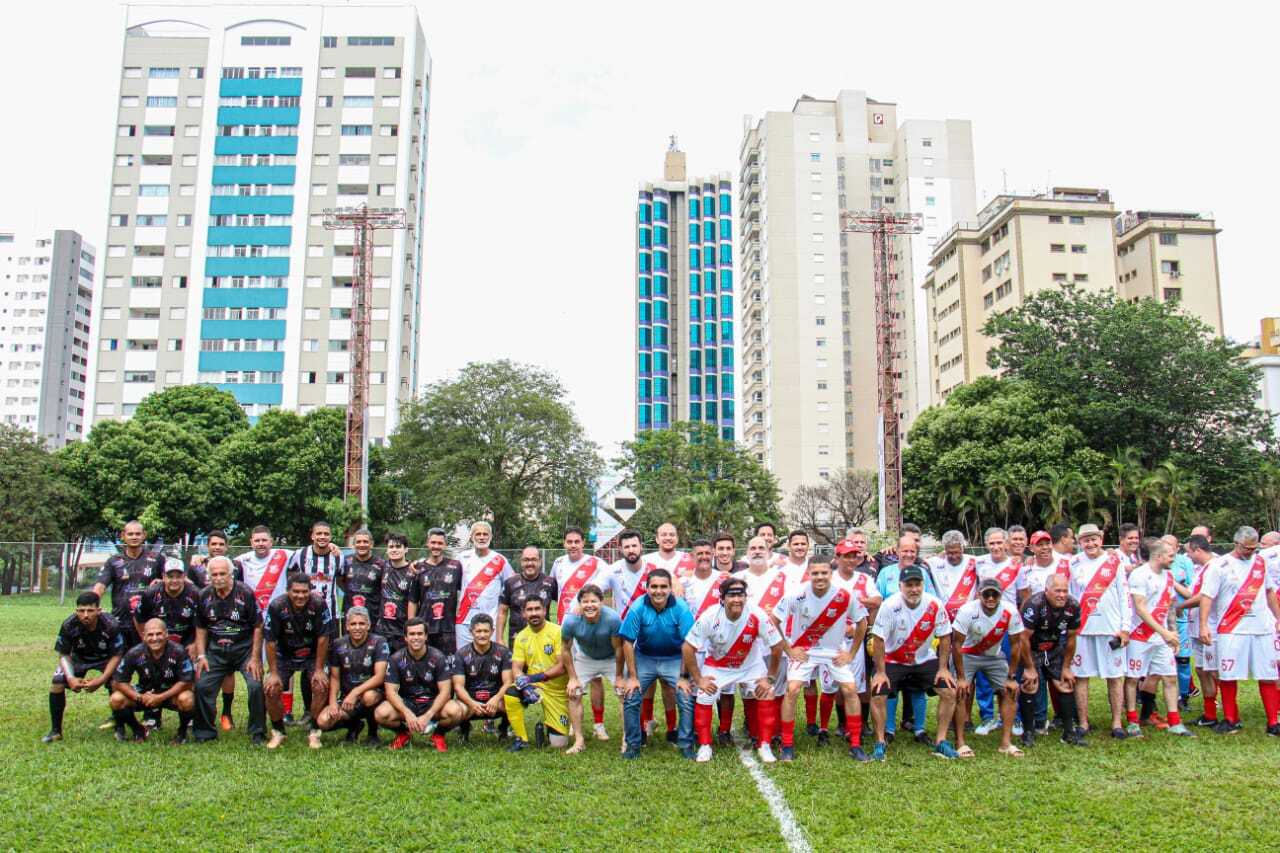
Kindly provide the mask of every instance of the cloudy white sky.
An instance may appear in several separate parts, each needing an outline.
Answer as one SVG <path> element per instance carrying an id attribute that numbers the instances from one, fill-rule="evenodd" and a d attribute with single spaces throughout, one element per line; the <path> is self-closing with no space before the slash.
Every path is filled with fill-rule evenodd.
<path id="1" fill-rule="evenodd" d="M 632 429 L 632 222 L 636 183 L 659 176 L 668 134 L 677 133 L 693 172 L 736 170 L 743 115 L 789 109 L 799 94 L 830 98 L 840 88 L 865 89 L 873 98 L 898 102 L 900 118 L 965 118 L 973 121 L 979 197 L 1054 184 L 1109 187 L 1119 208 L 1168 208 L 1212 211 L 1217 217 L 1227 334 L 1241 339 L 1257 337 L 1259 316 L 1280 314 L 1280 285 L 1274 264 L 1276 179 L 1268 152 L 1279 125 L 1268 91 L 1276 79 L 1274 34 L 1256 4 L 1104 3 L 676 3 L 418 3 L 434 67 L 426 204 L 422 372 L 426 381 L 448 377 L 470 360 L 506 357 L 549 367 L 561 376 L 589 432 L 609 453 Z M 122 8 L 101 0 L 7 2 L 0 14 L 0 70 L 7 110 L 0 146 L 0 227 L 70 227 L 103 244 L 122 37 Z"/>

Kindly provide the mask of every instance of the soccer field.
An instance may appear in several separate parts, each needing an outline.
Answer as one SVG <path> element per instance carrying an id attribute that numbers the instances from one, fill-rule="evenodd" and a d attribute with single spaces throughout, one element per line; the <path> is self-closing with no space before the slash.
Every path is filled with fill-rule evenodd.
<path id="1" fill-rule="evenodd" d="M 0 753 L 5 776 L 0 847 L 19 850 L 107 847 L 130 849 L 433 849 L 604 850 L 639 849 L 786 850 L 789 844 L 763 793 L 734 750 L 719 749 L 709 766 L 682 760 L 671 746 L 655 742 L 633 763 L 619 759 L 620 708 L 610 695 L 607 722 L 614 740 L 572 757 L 547 749 L 510 755 L 491 738 L 477 733 L 468 747 L 451 740 L 447 755 L 419 747 L 399 753 L 338 746 L 341 734 L 328 734 L 324 751 L 312 753 L 298 728 L 279 752 L 251 749 L 242 728 L 209 745 L 168 746 L 177 718 L 167 712 L 163 736 L 145 744 L 119 744 L 95 726 L 106 718 L 105 694 L 69 695 L 64 741 L 47 747 L 38 741 L 48 728 L 46 690 L 56 662 L 52 644 L 59 622 L 72 611 L 45 597 L 5 597 L 0 602 Z M 1122 845 L 1145 849 L 1277 849 L 1280 845 L 1280 740 L 1265 737 L 1257 693 L 1251 684 L 1240 692 L 1246 732 L 1227 738 L 1202 729 L 1194 741 L 1151 733 L 1145 740 L 1116 743 L 1094 735 L 1087 749 L 1069 749 L 1046 737 L 1020 761 L 995 755 L 996 736 L 973 737 L 976 760 L 944 762 L 914 743 L 891 746 L 887 764 L 854 764 L 839 747 L 815 748 L 812 740 L 798 733 L 796 763 L 762 769 L 781 796 L 775 807 L 792 816 L 800 834 L 791 849 L 1075 849 Z M 242 685 L 237 691 L 236 725 L 247 721 Z M 1094 689 L 1093 717 L 1102 722 L 1103 707 Z"/>

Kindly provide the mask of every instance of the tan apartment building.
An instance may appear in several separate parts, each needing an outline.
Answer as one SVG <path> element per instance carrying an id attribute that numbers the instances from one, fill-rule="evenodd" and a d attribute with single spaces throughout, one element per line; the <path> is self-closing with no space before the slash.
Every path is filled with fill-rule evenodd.
<path id="1" fill-rule="evenodd" d="M 1185 311 L 1202 319 L 1220 335 L 1223 331 L 1216 238 L 1219 231 L 1212 217 L 1197 213 L 1152 211 L 1129 211 L 1116 219 L 1116 248 L 1118 293 L 1127 300 L 1148 297 L 1162 301 L 1179 303 Z"/>

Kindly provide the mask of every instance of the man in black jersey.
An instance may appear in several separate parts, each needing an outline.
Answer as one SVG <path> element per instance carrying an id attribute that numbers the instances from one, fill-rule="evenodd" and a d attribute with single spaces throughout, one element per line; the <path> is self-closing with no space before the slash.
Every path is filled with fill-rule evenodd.
<path id="1" fill-rule="evenodd" d="M 267 749 L 277 749 L 285 739 L 283 694 L 288 690 L 295 672 L 299 674 L 310 727 L 308 744 L 314 749 L 320 749 L 320 730 L 314 726 L 314 720 L 328 696 L 329 680 L 325 670 L 331 639 L 336 633 L 336 626 L 322 597 L 311 591 L 310 579 L 301 572 L 289 576 L 287 593 L 272 600 L 264 617 L 264 633 L 266 641 L 266 656 L 269 672 L 264 684 L 266 704 L 273 731 L 267 745 Z"/>
<path id="2" fill-rule="evenodd" d="M 166 627 L 168 639 L 186 648 L 194 659 L 195 628 L 196 611 L 199 604 L 199 589 L 189 581 L 180 563 L 172 561 L 166 564 L 163 579 L 152 583 L 143 594 L 139 605 L 134 614 L 135 629 L 144 639 L 143 628 L 147 622 L 158 618 Z"/>
<path id="3" fill-rule="evenodd" d="M 1067 576 L 1056 572 L 1046 577 L 1044 590 L 1027 599 L 1021 611 L 1024 630 L 1017 638 L 1022 645 L 1021 660 L 1033 662 L 1034 666 L 1025 668 L 1014 676 L 1021 682 L 1019 705 L 1024 719 L 1033 719 L 1036 692 L 1042 679 L 1057 696 L 1057 706 L 1063 719 L 1062 742 L 1074 746 L 1085 746 L 1077 724 L 1077 708 L 1074 690 L 1075 677 L 1071 665 L 1074 658 L 1077 634 L 1081 624 L 1079 602 L 1069 594 Z M 1023 744 L 1030 745 L 1034 737 L 1027 738 L 1028 730 L 1024 729 Z"/>
<path id="4" fill-rule="evenodd" d="M 225 675 L 240 672 L 246 684 L 250 717 L 248 729 L 252 745 L 262 745 L 265 734 L 265 706 L 262 680 L 262 618 L 252 589 L 232 577 L 233 564 L 229 558 L 219 555 L 208 562 L 210 586 L 201 592 L 200 605 L 197 611 L 196 660 L 196 694 L 197 702 L 194 735 L 198 742 L 216 739 L 215 698 Z"/>
<path id="5" fill-rule="evenodd" d="M 426 625 L 421 619 L 411 618 L 406 625 L 406 648 L 392 655 L 388 664 L 385 681 L 386 699 L 375 710 L 375 719 L 381 725 L 398 728 L 397 736 L 390 747 L 397 751 L 409 745 L 413 733 L 430 735 L 436 751 L 447 751 L 443 733 L 437 729 L 462 721 L 464 710 L 460 703 L 451 700 L 452 684 L 452 668 L 448 657 L 437 649 L 427 645 Z"/>
<path id="6" fill-rule="evenodd" d="M 133 625 L 133 612 L 140 602 L 142 595 L 151 583 L 161 578 L 165 558 L 157 553 L 148 553 L 145 547 L 146 532 L 142 524 L 135 520 L 127 523 L 121 533 L 123 552 L 112 556 L 103 564 L 92 590 L 101 598 L 110 588 L 112 600 L 112 613 L 121 630 L 126 648 L 130 648 L 140 642 Z"/>
<path id="7" fill-rule="evenodd" d="M 67 618 L 60 627 L 54 647 L 59 657 L 59 664 L 53 676 L 49 697 L 51 729 L 42 739 L 45 744 L 62 740 L 62 726 L 66 703 L 65 689 L 69 687 L 73 692 L 94 693 L 112 678 L 125 650 L 119 624 L 111 615 L 101 612 L 99 593 L 85 591 L 76 598 L 75 614 Z M 100 670 L 102 675 L 87 679 L 89 671 Z"/>
<path id="8" fill-rule="evenodd" d="M 352 606 L 363 606 L 372 614 L 380 613 L 381 609 L 380 601 L 382 578 L 386 568 L 385 562 L 374 554 L 372 533 L 366 528 L 360 528 L 352 537 L 353 553 L 344 557 L 336 579 L 336 584 L 343 594 L 343 614 Z"/>
<path id="9" fill-rule="evenodd" d="M 135 709 L 154 710 L 168 708 L 179 713 L 179 729 L 172 742 L 176 745 L 185 743 L 195 705 L 193 689 L 194 666 L 185 647 L 169 638 L 165 621 L 153 617 L 142 626 L 143 641 L 128 651 L 114 674 L 113 689 L 109 699 L 116 723 L 116 740 L 126 740 L 125 727 L 132 731 L 134 741 L 146 740 L 146 730 L 133 714 Z M 137 687 L 131 683 L 136 675 Z"/>
<path id="10" fill-rule="evenodd" d="M 392 532 L 386 538 L 386 564 L 381 583 L 380 594 L 381 608 L 375 623 L 375 632 L 387 641 L 393 653 L 404 647 L 404 625 L 408 618 L 409 603 L 417 598 L 418 571 L 405 557 L 409 540 L 403 534 Z"/>
<path id="11" fill-rule="evenodd" d="M 487 614 L 478 614 L 471 620 L 472 642 L 462 647 L 454 657 L 454 668 L 452 680 L 454 697 L 464 708 L 465 717 L 459 728 L 464 741 L 470 738 L 470 719 L 500 720 L 505 733 L 507 722 L 503 698 L 513 685 L 512 656 L 508 647 L 493 642 L 494 629 L 493 622 Z"/>
<path id="12" fill-rule="evenodd" d="M 387 666 L 391 654 L 386 639 L 369 631 L 370 619 L 366 608 L 352 607 L 346 614 L 346 634 L 332 644 L 329 654 L 329 685 L 328 702 L 316 719 L 317 728 L 327 731 L 345 722 L 348 732 L 346 740 L 350 744 L 356 741 L 364 720 L 368 721 L 369 732 L 365 742 L 370 747 L 381 747 L 373 712 L 383 700 L 383 687 Z"/>
<path id="13" fill-rule="evenodd" d="M 540 550 L 532 545 L 522 549 L 520 560 L 520 573 L 504 581 L 499 601 L 496 637 L 500 639 L 505 634 L 509 649 L 516 634 L 525 627 L 524 606 L 526 601 L 533 597 L 541 600 L 547 612 L 560 593 L 555 577 L 542 573 Z M 561 620 L 569 614 L 560 614 Z"/>
<path id="14" fill-rule="evenodd" d="M 426 628 L 429 645 L 448 656 L 456 652 L 455 629 L 457 604 L 461 588 L 463 567 L 459 561 L 443 557 L 447 543 L 445 530 L 432 527 L 427 536 L 428 557 L 417 564 L 417 599 L 409 602 L 408 617 L 422 619 Z"/>
<path id="15" fill-rule="evenodd" d="M 207 556 L 199 554 L 192 556 L 188 577 L 196 586 L 199 591 L 209 587 L 207 563 L 216 556 L 229 556 L 229 540 L 227 535 L 222 529 L 215 529 L 207 535 Z M 227 674 L 222 687 L 222 707 L 220 724 L 222 731 L 231 731 L 234 725 L 232 711 L 234 699 L 234 674 Z"/>

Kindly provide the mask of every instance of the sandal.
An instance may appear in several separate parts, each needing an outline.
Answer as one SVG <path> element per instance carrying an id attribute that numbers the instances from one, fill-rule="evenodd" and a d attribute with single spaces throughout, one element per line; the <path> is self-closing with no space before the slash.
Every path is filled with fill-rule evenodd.
<path id="1" fill-rule="evenodd" d="M 967 744 L 957 749 L 957 757 L 962 758 L 971 758 L 975 757 L 975 753 L 970 746 Z"/>
<path id="2" fill-rule="evenodd" d="M 1011 744 L 1008 746 L 999 748 L 998 752 L 1014 758 L 1020 758 L 1024 756 L 1024 752 L 1015 745 Z"/>

